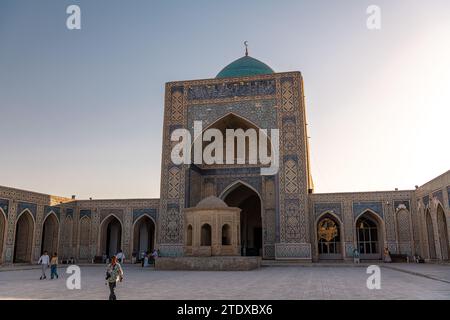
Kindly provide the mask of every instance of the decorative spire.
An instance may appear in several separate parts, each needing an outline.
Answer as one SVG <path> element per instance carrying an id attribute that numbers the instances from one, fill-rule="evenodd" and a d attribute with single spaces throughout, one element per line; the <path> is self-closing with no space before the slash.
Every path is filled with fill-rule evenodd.
<path id="1" fill-rule="evenodd" d="M 248 56 L 248 41 L 244 41 L 245 49 L 245 56 Z"/>

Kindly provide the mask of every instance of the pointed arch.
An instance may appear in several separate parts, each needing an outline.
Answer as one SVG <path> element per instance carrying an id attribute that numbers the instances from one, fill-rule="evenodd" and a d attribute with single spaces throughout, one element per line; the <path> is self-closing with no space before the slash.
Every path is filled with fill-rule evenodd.
<path id="1" fill-rule="evenodd" d="M 134 255 L 135 253 L 138 261 L 141 259 L 143 253 L 150 251 L 151 252 L 156 246 L 156 223 L 154 218 L 148 214 L 144 213 L 136 219 L 133 223 L 132 228 L 132 233 L 133 247 L 132 251 Z"/>
<path id="2" fill-rule="evenodd" d="M 6 238 L 7 230 L 6 232 L 7 224 L 7 217 L 3 209 L 3 208 L 0 207 L 0 264 L 4 263 L 3 262 L 3 249 L 4 245 L 6 242 Z"/>
<path id="3" fill-rule="evenodd" d="M 43 221 L 42 227 L 41 250 L 41 254 L 46 251 L 51 255 L 58 250 L 59 226 L 59 220 L 57 216 L 54 211 L 50 211 L 45 217 Z"/>
<path id="4" fill-rule="evenodd" d="M 34 238 L 35 222 L 34 216 L 29 209 L 24 209 L 17 217 L 15 224 L 15 231 L 14 252 L 13 263 L 28 263 L 32 261 L 32 246 Z"/>
<path id="5" fill-rule="evenodd" d="M 244 181 L 236 180 L 223 190 L 219 197 L 221 199 L 231 207 L 238 207 L 241 209 L 240 222 L 240 227 L 237 235 L 241 245 L 241 254 L 244 256 L 265 256 L 264 251 L 264 228 L 265 224 L 263 211 L 264 212 L 262 197 L 256 189 Z"/>
<path id="6" fill-rule="evenodd" d="M 226 165 L 226 129 L 243 129 L 245 133 L 249 129 L 255 130 L 256 136 L 256 150 L 259 150 L 259 143 L 261 136 L 268 141 L 267 146 L 267 157 L 272 153 L 273 147 L 272 142 L 269 135 L 260 130 L 260 127 L 252 121 L 245 117 L 234 112 L 228 112 L 212 122 L 202 129 L 202 136 L 192 137 L 191 146 L 191 163 L 194 163 L 194 154 L 193 149 L 197 140 L 204 136 L 205 132 L 210 129 L 216 129 L 222 132 L 223 141 L 223 164 Z M 247 142 L 245 142 L 245 163 L 249 166 L 249 152 Z M 203 152 L 205 148 L 212 141 L 202 141 L 202 158 L 203 156 Z M 234 144 L 235 149 L 234 152 L 235 157 L 234 161 L 236 162 L 237 158 L 237 153 L 236 144 Z M 255 157 L 259 157 L 257 153 Z"/>
<path id="7" fill-rule="evenodd" d="M 252 186 L 248 183 L 239 179 L 237 180 L 236 180 L 230 184 L 220 193 L 219 197 L 222 201 L 223 200 L 233 191 L 242 185 L 250 189 L 257 194 L 261 201 L 262 201 L 262 198 L 259 192 Z"/>
<path id="8" fill-rule="evenodd" d="M 343 259 L 344 247 L 344 226 L 343 222 L 335 213 L 330 210 L 326 210 L 318 215 L 314 222 L 315 229 L 314 232 L 315 245 L 319 260 L 338 260 Z M 327 219 L 333 221 L 336 226 L 336 234 L 330 239 L 321 239 L 319 232 L 321 231 L 318 229 L 322 226 L 321 223 L 325 222 Z M 332 225 L 327 225 L 326 228 L 332 228 Z"/>
<path id="9" fill-rule="evenodd" d="M 355 218 L 355 239 L 356 247 L 360 254 L 361 259 L 368 259 L 370 260 L 381 259 L 384 245 L 384 222 L 377 213 L 370 209 L 366 209 Z"/>
<path id="10" fill-rule="evenodd" d="M 100 225 L 100 231 L 98 237 L 98 255 L 103 255 L 105 254 L 109 257 L 115 255 L 122 246 L 122 236 L 124 228 L 121 220 L 113 212 L 103 219 Z"/>
<path id="11" fill-rule="evenodd" d="M 441 254 L 441 259 L 444 260 L 449 260 L 449 254 L 450 256 L 449 247 L 449 239 L 447 223 L 445 215 L 444 207 L 439 203 L 437 206 L 437 218 L 438 232 L 440 244 Z"/>

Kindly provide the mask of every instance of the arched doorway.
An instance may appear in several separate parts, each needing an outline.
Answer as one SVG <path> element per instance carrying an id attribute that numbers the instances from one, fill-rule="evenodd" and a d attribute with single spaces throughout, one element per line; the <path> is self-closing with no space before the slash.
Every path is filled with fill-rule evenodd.
<path id="1" fill-rule="evenodd" d="M 443 207 L 439 204 L 437 208 L 437 212 L 438 230 L 440 243 L 442 260 L 449 260 L 449 247 L 448 243 L 449 239 L 447 226 L 446 219 Z"/>
<path id="2" fill-rule="evenodd" d="M 211 246 L 212 234 L 211 226 L 208 224 L 203 224 L 201 228 L 201 246 Z"/>
<path id="3" fill-rule="evenodd" d="M 117 252 L 121 249 L 122 231 L 122 226 L 118 218 L 113 215 L 112 214 L 102 222 L 101 231 L 101 239 L 100 243 L 101 255 L 106 254 L 109 258 L 117 254 Z"/>
<path id="4" fill-rule="evenodd" d="M 320 218 L 317 223 L 317 243 L 318 249 L 319 259 L 324 260 L 331 259 L 335 260 L 338 259 L 342 259 L 342 246 L 341 239 L 340 222 L 331 214 L 327 213 Z"/>
<path id="5" fill-rule="evenodd" d="M 34 229 L 34 222 L 33 218 L 31 214 L 27 209 L 20 214 L 18 219 L 16 223 L 15 235 L 14 254 L 13 263 L 26 263 L 31 262 L 32 246 L 33 237 Z"/>
<path id="6" fill-rule="evenodd" d="M 58 246 L 58 235 L 59 223 L 57 218 L 54 213 L 50 213 L 44 221 L 43 226 L 41 246 L 41 254 L 45 251 L 47 251 L 50 257 L 54 252 L 57 252 Z"/>
<path id="7" fill-rule="evenodd" d="M 135 221 L 133 229 L 133 252 L 137 254 L 137 259 L 140 260 L 144 253 L 153 251 L 155 244 L 155 223 L 148 215 L 144 215 Z"/>
<path id="8" fill-rule="evenodd" d="M 261 209 L 261 200 L 257 192 L 248 186 L 242 183 L 237 183 L 225 191 L 221 198 L 231 207 L 238 207 L 241 209 L 240 222 L 241 255 L 246 256 L 262 256 L 263 252 L 263 239 Z"/>
<path id="9" fill-rule="evenodd" d="M 3 248 L 4 240 L 6 232 L 6 216 L 3 210 L 3 209 L 0 208 L 0 265 L 3 261 Z"/>
<path id="10" fill-rule="evenodd" d="M 382 238 L 381 228 L 381 224 L 374 214 L 369 211 L 366 211 L 357 219 L 356 226 L 357 247 L 359 251 L 361 259 L 365 259 L 372 260 L 381 259 L 382 255 L 381 255 L 383 243 Z"/>
<path id="11" fill-rule="evenodd" d="M 432 259 L 436 259 L 436 253 L 435 242 L 434 231 L 433 222 L 431 216 L 430 210 L 428 208 L 426 211 L 426 221 L 427 235 L 429 254 L 429 258 Z"/>

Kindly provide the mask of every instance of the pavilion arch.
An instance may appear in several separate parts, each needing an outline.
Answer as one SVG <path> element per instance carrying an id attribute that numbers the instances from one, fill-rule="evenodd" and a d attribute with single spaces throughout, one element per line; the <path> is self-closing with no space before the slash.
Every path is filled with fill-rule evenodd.
<path id="1" fill-rule="evenodd" d="M 24 209 L 17 217 L 15 224 L 15 231 L 14 252 L 13 263 L 30 263 L 32 260 L 32 247 L 34 238 L 35 220 L 33 215 L 29 209 Z"/>
<path id="2" fill-rule="evenodd" d="M 0 207 L 0 264 L 4 263 L 3 262 L 3 254 L 4 250 L 3 249 L 4 245 L 6 242 L 6 238 L 7 230 L 6 232 L 7 224 L 7 217 L 3 209 L 3 208 Z"/>
<path id="3" fill-rule="evenodd" d="M 51 255 L 56 252 L 57 252 L 58 248 L 59 228 L 59 220 L 56 214 L 51 210 L 45 217 L 43 221 L 42 230 L 41 254 L 46 250 L 50 256 Z"/>
<path id="4" fill-rule="evenodd" d="M 201 246 L 211 246 L 212 242 L 212 229 L 210 224 L 206 223 L 204 223 L 201 227 Z"/>
<path id="5" fill-rule="evenodd" d="M 240 230 L 236 233 L 238 234 L 241 246 L 241 255 L 246 256 L 263 256 L 264 240 L 263 236 L 264 216 L 264 211 L 262 198 L 257 190 L 247 183 L 240 180 L 236 180 L 224 189 L 219 196 L 229 207 L 238 207 L 241 209 L 240 222 Z"/>
<path id="6" fill-rule="evenodd" d="M 361 259 L 375 260 L 383 258 L 384 244 L 384 232 L 385 228 L 383 219 L 375 212 L 370 209 L 366 209 L 355 218 L 355 239 L 356 247 L 360 254 Z"/>
<path id="7" fill-rule="evenodd" d="M 100 225 L 99 229 L 100 231 L 98 237 L 98 255 L 102 255 L 105 254 L 109 257 L 117 254 L 118 250 L 122 248 L 123 226 L 122 221 L 114 214 L 110 214 L 103 219 Z"/>
<path id="8" fill-rule="evenodd" d="M 186 238 L 186 245 L 188 246 L 192 246 L 193 244 L 193 228 L 191 224 L 190 223 L 187 227 Z"/>
<path id="9" fill-rule="evenodd" d="M 319 260 L 323 259 L 324 260 L 330 259 L 331 260 L 336 260 L 343 259 L 345 248 L 343 238 L 344 240 L 344 225 L 342 221 L 334 212 L 328 210 L 321 213 L 315 220 L 314 227 L 315 225 L 314 235 L 316 250 Z M 319 239 L 319 224 L 325 221 L 327 219 L 332 220 L 337 226 L 337 235 L 328 241 L 324 239 Z"/>
<path id="10" fill-rule="evenodd" d="M 91 255 L 90 245 L 92 236 L 91 235 L 91 219 L 90 217 L 85 215 L 79 220 L 78 237 L 78 242 L 79 246 L 78 251 L 79 259 L 82 260 L 88 260 L 92 258 Z"/>
<path id="11" fill-rule="evenodd" d="M 221 131 L 223 135 L 223 161 L 226 165 L 226 153 L 225 149 L 226 145 L 226 140 L 225 129 L 242 129 L 245 131 L 248 129 L 255 129 L 258 138 L 257 141 L 257 150 L 259 150 L 259 139 L 260 127 L 250 120 L 244 117 L 233 112 L 229 112 L 215 120 L 205 128 L 202 128 L 202 138 L 206 130 L 211 129 L 217 129 Z M 268 140 L 267 147 L 267 154 L 269 157 L 273 148 L 269 133 L 265 134 L 261 132 L 264 138 Z M 193 150 L 195 142 L 200 138 L 192 137 L 191 146 L 191 162 L 194 163 L 194 154 Z M 210 141 L 202 141 L 202 154 L 203 156 L 203 151 L 206 145 L 212 142 Z M 249 154 L 247 144 L 245 149 L 246 155 L 246 163 L 248 166 L 248 156 Z M 234 153 L 237 152 L 235 147 Z"/>
<path id="12" fill-rule="evenodd" d="M 431 211 L 429 207 L 427 207 L 425 211 L 425 219 L 426 223 L 425 224 L 427 233 L 428 251 L 428 258 L 432 260 L 436 259 L 437 257 L 435 241 L 435 232 L 433 224 L 433 220 L 431 215 Z"/>
<path id="13" fill-rule="evenodd" d="M 445 213 L 444 208 L 441 203 L 438 203 L 436 210 L 437 216 L 437 222 L 439 239 L 440 243 L 441 255 L 441 259 L 444 260 L 449 260 L 449 254 L 450 256 L 449 247 L 449 241 L 448 228 Z"/>
<path id="14" fill-rule="evenodd" d="M 224 245 L 231 245 L 232 241 L 232 233 L 231 226 L 227 223 L 226 223 L 222 225 L 221 232 L 221 244 Z"/>
<path id="15" fill-rule="evenodd" d="M 153 251 L 156 246 L 156 223 L 153 217 L 146 213 L 144 213 L 134 221 L 132 228 L 132 232 L 133 248 L 132 252 L 137 254 L 137 258 L 140 259 L 142 253 L 149 252 Z"/>

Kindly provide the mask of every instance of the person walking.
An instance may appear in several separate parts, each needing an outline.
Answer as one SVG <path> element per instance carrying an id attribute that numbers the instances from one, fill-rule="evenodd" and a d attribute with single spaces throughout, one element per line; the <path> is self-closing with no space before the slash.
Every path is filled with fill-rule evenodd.
<path id="1" fill-rule="evenodd" d="M 59 276 L 57 272 L 58 262 L 58 256 L 56 252 L 55 252 L 52 257 L 50 261 L 51 273 L 51 279 L 53 280 L 56 275 L 56 277 L 58 280 Z"/>
<path id="2" fill-rule="evenodd" d="M 40 258 L 39 257 L 38 264 L 41 264 L 42 269 L 42 273 L 40 279 L 41 280 L 46 279 L 46 269 L 48 268 L 49 264 L 49 259 L 48 252 L 46 251 L 44 251 Z"/>
<path id="3" fill-rule="evenodd" d="M 392 260 L 389 249 L 386 247 L 384 250 L 384 262 L 387 263 L 391 263 L 392 261 Z"/>
<path id="4" fill-rule="evenodd" d="M 125 257 L 125 256 L 121 249 L 119 249 L 118 254 L 117 252 L 116 257 L 119 263 L 122 264 L 124 263 Z"/>
<path id="5" fill-rule="evenodd" d="M 116 300 L 115 289 L 118 281 L 122 282 L 123 278 L 123 271 L 121 265 L 118 263 L 116 255 L 111 258 L 111 263 L 108 265 L 106 275 L 106 280 L 110 290 L 109 300 Z"/>

